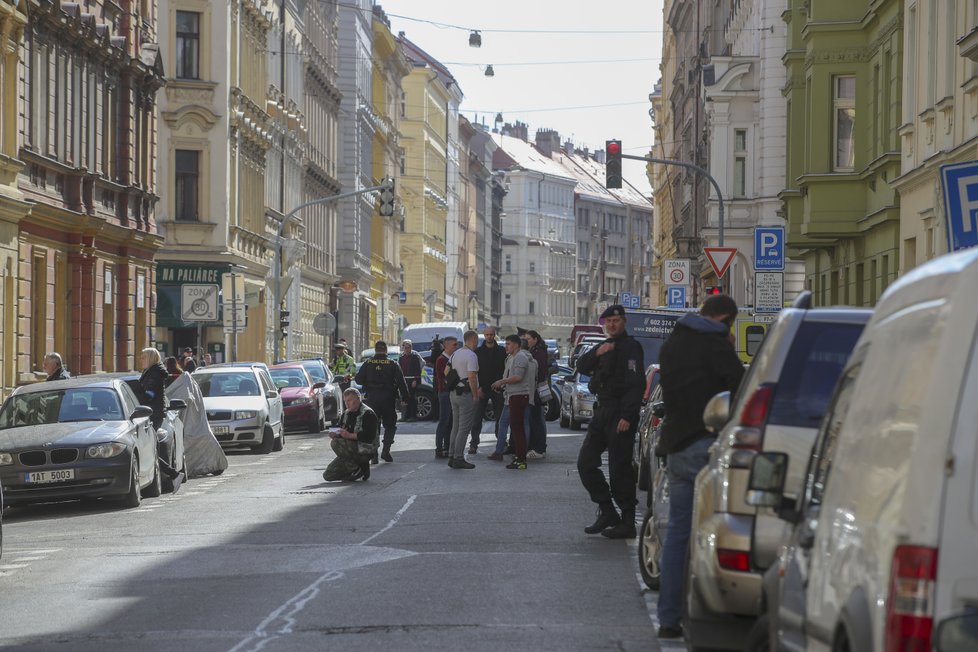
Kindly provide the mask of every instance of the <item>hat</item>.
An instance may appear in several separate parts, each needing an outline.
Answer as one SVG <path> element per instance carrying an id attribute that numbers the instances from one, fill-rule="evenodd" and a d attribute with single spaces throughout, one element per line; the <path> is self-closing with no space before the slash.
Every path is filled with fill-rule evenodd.
<path id="1" fill-rule="evenodd" d="M 625 317 L 625 310 L 623 306 L 619 304 L 614 304 L 605 309 L 604 312 L 600 315 L 600 319 L 605 319 L 609 317 L 615 316 L 620 317 Z"/>
<path id="2" fill-rule="evenodd" d="M 517 326 L 517 335 L 521 336 L 521 337 L 527 334 L 528 330 Z"/>
<path id="3" fill-rule="evenodd" d="M 388 347 L 385 341 L 380 340 L 376 342 L 374 347 L 375 351 L 386 351 Z"/>
<path id="4" fill-rule="evenodd" d="M 187 353 L 193 353 L 193 348 L 191 347 L 186 347 L 182 349 L 182 352 Z"/>
<path id="5" fill-rule="evenodd" d="M 347 347 L 345 343 L 341 342 L 337 342 L 334 346 L 333 348 L 336 349 L 346 349 Z"/>

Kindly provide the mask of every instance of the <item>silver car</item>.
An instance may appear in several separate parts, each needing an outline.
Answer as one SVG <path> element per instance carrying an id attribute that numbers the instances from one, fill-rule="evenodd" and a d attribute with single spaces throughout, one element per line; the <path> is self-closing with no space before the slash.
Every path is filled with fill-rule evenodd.
<path id="1" fill-rule="evenodd" d="M 238 365 L 216 365 L 204 367 L 194 372 L 193 376 L 201 389 L 208 421 L 218 441 L 225 447 L 250 447 L 258 452 L 265 453 L 282 450 L 285 444 L 283 403 L 279 391 L 275 386 L 266 368 L 257 364 Z"/>
<path id="2" fill-rule="evenodd" d="M 568 427 L 573 430 L 580 430 L 582 426 L 590 421 L 594 413 L 594 405 L 596 398 L 590 391 L 588 387 L 590 376 L 576 372 L 556 381 L 560 387 L 560 423 L 561 427 Z"/>

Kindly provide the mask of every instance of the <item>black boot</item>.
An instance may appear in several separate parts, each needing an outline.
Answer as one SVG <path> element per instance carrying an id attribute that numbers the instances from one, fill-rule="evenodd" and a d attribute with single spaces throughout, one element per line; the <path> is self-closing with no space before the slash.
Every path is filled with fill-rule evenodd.
<path id="1" fill-rule="evenodd" d="M 378 453 L 377 455 L 376 451 L 372 456 L 369 463 L 375 465 L 379 463 Z"/>
<path id="2" fill-rule="evenodd" d="M 633 539 L 636 537 L 635 516 L 635 508 L 622 510 L 621 519 L 617 524 L 606 528 L 601 532 L 602 536 L 611 539 Z"/>
<path id="3" fill-rule="evenodd" d="M 594 523 L 584 528 L 585 534 L 596 534 L 601 532 L 606 528 L 615 526 L 620 523 L 620 518 L 612 503 L 609 502 L 600 504 L 597 517 Z"/>
<path id="4" fill-rule="evenodd" d="M 388 444 L 384 444 L 380 457 L 386 462 L 393 462 L 393 459 L 390 453 L 391 444 L 387 443 Z"/>
<path id="5" fill-rule="evenodd" d="M 361 479 L 365 481 L 369 479 L 371 472 L 369 463 L 364 463 L 360 465 Z"/>

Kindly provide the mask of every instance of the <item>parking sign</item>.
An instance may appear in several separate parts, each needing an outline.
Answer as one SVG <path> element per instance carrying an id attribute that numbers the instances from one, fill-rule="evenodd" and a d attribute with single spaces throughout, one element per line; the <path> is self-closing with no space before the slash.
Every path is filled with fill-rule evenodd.
<path id="1" fill-rule="evenodd" d="M 754 233 L 754 269 L 760 271 L 782 271 L 785 266 L 784 248 L 785 240 L 785 227 L 756 227 Z"/>
<path id="2" fill-rule="evenodd" d="M 677 308 L 681 309 L 686 307 L 686 286 L 667 286 L 667 306 L 670 308 Z"/>
<path id="3" fill-rule="evenodd" d="M 945 208 L 945 216 L 948 238 L 949 252 L 978 245 L 978 160 L 964 163 L 945 165 L 940 168 Z"/>

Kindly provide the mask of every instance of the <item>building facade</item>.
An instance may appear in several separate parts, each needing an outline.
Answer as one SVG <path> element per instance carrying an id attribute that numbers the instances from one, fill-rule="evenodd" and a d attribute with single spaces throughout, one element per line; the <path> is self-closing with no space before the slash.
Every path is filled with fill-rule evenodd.
<path id="1" fill-rule="evenodd" d="M 500 291 L 502 253 L 501 246 L 501 220 L 498 214 L 502 209 L 495 211 L 494 193 L 506 194 L 496 181 L 492 161 L 496 145 L 486 124 L 472 122 L 474 131 L 468 142 L 468 175 L 472 184 L 469 191 L 475 223 L 474 252 L 475 277 L 469 298 L 470 311 L 469 320 L 472 325 L 498 323 L 499 304 L 494 302 Z M 474 310 L 476 317 L 471 316 Z"/>
<path id="2" fill-rule="evenodd" d="M 899 133 L 903 112 L 903 4 L 900 0 L 819 3 L 817 11 L 801 0 L 791 0 L 785 18 L 788 26 L 785 95 L 787 102 L 787 187 L 780 193 L 787 217 L 789 254 L 805 264 L 805 286 L 813 292 L 816 304 L 873 305 L 895 276 L 899 265 L 900 212 L 899 198 L 891 182 L 902 173 Z"/>
<path id="3" fill-rule="evenodd" d="M 156 344 L 167 354 L 187 346 L 206 347 L 217 359 L 272 360 L 279 343 L 274 336 L 274 292 L 268 291 L 278 223 L 266 209 L 267 154 L 276 139 L 272 116 L 268 112 L 268 51 L 282 47 L 269 41 L 269 33 L 277 16 L 265 0 L 240 0 L 222 5 L 198 0 L 163 0 L 158 4 L 161 52 L 169 80 L 160 98 L 159 149 L 158 166 L 160 190 L 159 223 L 166 242 L 157 259 Z M 219 284 L 232 269 L 245 279 L 244 327 L 235 335 L 225 333 L 221 322 L 184 308 L 184 296 L 193 290 L 184 286 Z"/>
<path id="4" fill-rule="evenodd" d="M 906 2 L 904 8 L 904 69 L 903 108 L 899 130 L 901 157 L 901 175 L 892 182 L 900 196 L 900 273 L 948 251 L 948 234 L 943 212 L 944 201 L 941 190 L 940 165 L 978 160 L 978 52 L 978 7 L 974 3 Z"/>
<path id="5" fill-rule="evenodd" d="M 154 163 L 156 156 L 156 92 L 162 84 L 163 70 L 157 45 L 155 3 L 88 2 L 83 5 L 37 0 L 4 7 L 30 17 L 17 58 L 4 43 L 4 125 L 3 148 L 6 195 L 10 196 L 10 175 L 19 166 L 9 160 L 16 139 L 21 167 L 17 184 L 24 199 L 33 203 L 30 214 L 19 219 L 17 307 L 17 382 L 30 382 L 42 376 L 41 365 L 44 354 L 56 349 L 74 374 L 136 368 L 140 348 L 151 344 L 154 258 L 162 242 L 157 233 Z M 17 59 L 18 121 L 15 133 L 6 118 L 12 76 Z M 17 36 L 17 14 L 8 14 L 4 39 Z M 4 205 L 16 212 L 20 197 L 13 196 Z"/>

